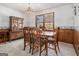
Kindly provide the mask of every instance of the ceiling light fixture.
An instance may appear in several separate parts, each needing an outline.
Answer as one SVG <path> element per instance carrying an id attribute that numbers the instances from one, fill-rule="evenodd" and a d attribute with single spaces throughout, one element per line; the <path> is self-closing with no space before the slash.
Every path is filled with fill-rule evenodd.
<path id="1" fill-rule="evenodd" d="M 32 13 L 32 8 L 30 7 L 30 3 L 28 3 L 28 7 L 26 11 L 28 15 L 31 15 Z"/>

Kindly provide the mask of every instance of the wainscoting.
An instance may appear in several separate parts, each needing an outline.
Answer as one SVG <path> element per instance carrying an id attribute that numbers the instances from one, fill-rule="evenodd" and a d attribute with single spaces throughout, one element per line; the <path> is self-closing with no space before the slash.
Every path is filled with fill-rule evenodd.
<path id="1" fill-rule="evenodd" d="M 74 39 L 73 44 L 76 52 L 79 57 L 79 30 L 75 29 L 74 32 Z"/>
<path id="2" fill-rule="evenodd" d="M 75 50 L 78 56 L 79 56 L 79 27 L 75 27 L 74 29 L 61 29 L 60 32 L 59 41 L 67 43 L 69 43 L 73 44 Z"/>
<path id="3" fill-rule="evenodd" d="M 73 42 L 73 31 L 75 30 L 71 29 L 60 29 L 59 37 L 59 41 L 72 44 Z"/>

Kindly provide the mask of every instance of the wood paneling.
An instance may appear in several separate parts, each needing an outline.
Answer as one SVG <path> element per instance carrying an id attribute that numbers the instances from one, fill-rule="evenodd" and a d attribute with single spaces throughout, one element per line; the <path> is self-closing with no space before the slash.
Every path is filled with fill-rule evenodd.
<path id="1" fill-rule="evenodd" d="M 73 30 L 71 29 L 60 29 L 59 37 L 59 41 L 60 41 L 68 43 L 73 43 Z"/>
<path id="2" fill-rule="evenodd" d="M 74 39 L 73 44 L 76 51 L 77 55 L 79 55 L 79 30 L 74 30 Z"/>

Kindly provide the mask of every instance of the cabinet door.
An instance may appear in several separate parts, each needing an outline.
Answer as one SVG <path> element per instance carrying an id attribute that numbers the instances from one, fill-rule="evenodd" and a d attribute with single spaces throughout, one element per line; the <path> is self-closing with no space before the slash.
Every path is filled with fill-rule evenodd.
<path id="1" fill-rule="evenodd" d="M 16 17 L 14 16 L 10 16 L 10 28 L 14 33 L 14 31 L 18 31 L 23 28 L 23 18 Z"/>
<path id="2" fill-rule="evenodd" d="M 18 19 L 18 27 L 19 29 L 23 28 L 23 20 L 22 19 Z"/>
<path id="3" fill-rule="evenodd" d="M 18 22 L 14 17 L 12 20 L 12 30 L 17 30 Z"/>

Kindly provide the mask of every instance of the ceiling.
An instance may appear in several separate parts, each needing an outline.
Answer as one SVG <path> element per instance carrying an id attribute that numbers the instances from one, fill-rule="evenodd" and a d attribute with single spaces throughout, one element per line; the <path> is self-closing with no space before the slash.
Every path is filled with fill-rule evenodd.
<path id="1" fill-rule="evenodd" d="M 38 11 L 46 9 L 52 8 L 66 4 L 68 3 L 30 3 L 30 7 L 31 7 L 33 11 Z M 2 5 L 10 8 L 15 9 L 22 12 L 26 12 L 24 11 L 27 10 L 28 5 L 29 7 L 28 3 L 0 3 L 0 5 Z"/>

